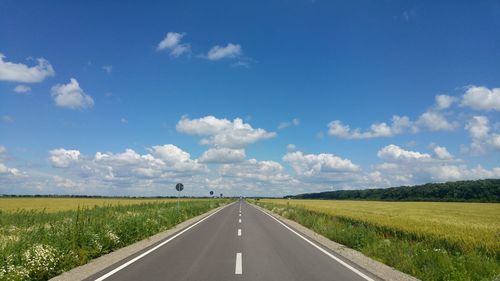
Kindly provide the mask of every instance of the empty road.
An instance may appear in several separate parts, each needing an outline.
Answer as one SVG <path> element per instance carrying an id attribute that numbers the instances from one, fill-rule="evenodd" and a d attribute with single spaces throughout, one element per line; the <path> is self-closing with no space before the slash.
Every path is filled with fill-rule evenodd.
<path id="1" fill-rule="evenodd" d="M 377 280 L 374 276 L 352 265 L 340 260 L 330 251 L 309 240 L 281 222 L 244 201 L 239 201 L 226 207 L 168 238 L 156 245 L 146 249 L 92 276 L 87 280 L 119 280 L 123 281 L 150 280 L 173 280 L 177 281 L 188 280 L 196 281 L 207 280 L 219 281 L 232 280 L 308 281 L 321 280 L 351 280 L 356 281 Z"/>

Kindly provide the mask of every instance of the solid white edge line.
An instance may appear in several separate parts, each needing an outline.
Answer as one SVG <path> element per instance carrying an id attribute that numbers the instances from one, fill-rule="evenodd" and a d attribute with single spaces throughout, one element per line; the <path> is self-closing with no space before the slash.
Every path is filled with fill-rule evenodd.
<path id="1" fill-rule="evenodd" d="M 235 274 L 240 275 L 242 274 L 242 253 L 236 253 L 236 259 L 235 270 Z"/>
<path id="2" fill-rule="evenodd" d="M 241 229 L 238 229 L 238 236 L 241 236 L 242 234 Z"/>
<path id="3" fill-rule="evenodd" d="M 96 279 L 94 280 L 96 281 L 100 281 L 104 280 L 119 271 L 140 259 L 168 243 L 177 237 L 181 235 L 195 226 L 199 224 L 220 211 L 233 204 L 234 203 L 231 203 L 205 217 L 193 224 L 179 232 L 174 235 L 168 239 L 162 242 L 156 246 L 127 262 L 107 273 Z"/>
<path id="4" fill-rule="evenodd" d="M 288 226 L 287 225 L 268 213 L 262 210 L 258 209 L 260 211 L 267 215 L 279 223 L 287 229 L 301 238 L 307 242 L 311 245 L 339 263 L 352 271 L 358 275 L 366 280 L 371 281 L 375 281 L 375 280 L 348 264 L 334 255 L 325 250 L 308 239 Z"/>

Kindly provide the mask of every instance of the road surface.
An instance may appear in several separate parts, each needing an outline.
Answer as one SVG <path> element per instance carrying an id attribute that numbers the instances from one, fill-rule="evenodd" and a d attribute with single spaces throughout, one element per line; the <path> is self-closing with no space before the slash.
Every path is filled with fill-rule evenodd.
<path id="1" fill-rule="evenodd" d="M 330 251 L 309 240 L 273 217 L 244 201 L 239 201 L 226 207 L 166 239 L 158 244 L 144 250 L 92 276 L 87 280 L 106 281 L 166 280 L 215 281 L 235 280 L 304 281 L 326 280 L 355 281 L 378 280 L 376 277 L 351 264 L 340 259 Z"/>

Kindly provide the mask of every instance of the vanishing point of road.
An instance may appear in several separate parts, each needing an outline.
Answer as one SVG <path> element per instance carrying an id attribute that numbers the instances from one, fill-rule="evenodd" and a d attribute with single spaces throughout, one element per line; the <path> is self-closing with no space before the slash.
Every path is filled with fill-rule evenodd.
<path id="1" fill-rule="evenodd" d="M 225 207 L 150 247 L 92 276 L 87 280 L 102 281 L 170 280 L 175 281 L 224 281 L 229 280 L 310 281 L 323 280 L 356 281 L 379 280 L 374 275 L 339 257 L 335 253 L 311 240 L 284 223 L 243 200 Z"/>

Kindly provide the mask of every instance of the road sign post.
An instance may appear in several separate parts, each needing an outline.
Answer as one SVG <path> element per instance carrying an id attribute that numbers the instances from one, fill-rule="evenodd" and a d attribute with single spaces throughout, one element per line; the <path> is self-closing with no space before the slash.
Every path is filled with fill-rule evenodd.
<path id="1" fill-rule="evenodd" d="M 175 187 L 175 188 L 178 192 L 177 208 L 178 213 L 179 212 L 179 208 L 180 194 L 183 189 L 184 189 L 184 185 L 181 183 L 177 183 Z"/>

